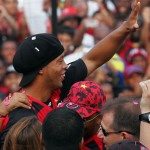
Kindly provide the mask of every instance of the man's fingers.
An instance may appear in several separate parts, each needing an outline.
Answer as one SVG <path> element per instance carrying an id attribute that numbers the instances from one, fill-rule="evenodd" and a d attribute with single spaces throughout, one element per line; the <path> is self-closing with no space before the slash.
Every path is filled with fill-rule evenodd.
<path id="1" fill-rule="evenodd" d="M 131 5 L 131 8 L 134 9 L 134 7 L 138 4 L 136 3 L 141 2 L 141 0 L 134 0 Z"/>
<path id="2" fill-rule="evenodd" d="M 24 97 L 22 98 L 20 98 L 20 102 L 25 104 L 29 106 L 31 106 L 31 104 L 26 96 L 24 99 Z"/>
<path id="3" fill-rule="evenodd" d="M 138 0 L 136 0 L 136 4 L 133 6 L 132 11 L 129 17 L 131 19 L 136 19 L 138 15 L 140 10 L 141 2 Z"/>
<path id="4" fill-rule="evenodd" d="M 147 80 L 139 83 L 143 91 L 143 92 L 147 92 L 148 95 L 150 91 L 150 80 Z"/>
<path id="5" fill-rule="evenodd" d="M 146 84 L 143 82 L 145 81 L 139 83 L 140 87 L 141 86 L 143 93 L 146 93 L 148 89 L 147 88 Z"/>
<path id="6" fill-rule="evenodd" d="M 32 107 L 20 102 L 18 105 L 20 105 L 17 107 L 22 107 L 28 109 L 32 109 L 30 108 Z"/>

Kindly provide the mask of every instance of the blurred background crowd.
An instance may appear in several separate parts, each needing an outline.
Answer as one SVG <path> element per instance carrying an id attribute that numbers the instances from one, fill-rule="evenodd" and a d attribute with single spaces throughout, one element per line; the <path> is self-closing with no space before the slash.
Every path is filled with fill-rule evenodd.
<path id="1" fill-rule="evenodd" d="M 122 21 L 126 19 L 130 12 L 131 8 L 131 0 L 58 0 L 57 15 L 57 36 L 65 48 L 65 61 L 68 63 L 80 58 L 91 49 L 97 42 L 101 40 L 122 23 Z M 23 39 L 30 35 L 43 32 L 52 33 L 52 23 L 51 19 L 52 13 L 51 0 L 0 0 L 0 100 L 4 99 L 8 94 L 17 91 L 19 88 L 19 83 L 21 78 L 21 74 L 18 74 L 14 69 L 12 65 L 13 57 L 17 49 L 17 47 Z M 141 28 L 137 31 L 131 34 L 126 40 L 122 46 L 118 49 L 118 53 L 115 54 L 111 60 L 99 68 L 88 77 L 88 80 L 93 80 L 102 86 L 107 99 L 119 96 L 141 96 L 139 84 L 143 79 L 150 79 L 150 4 L 150 0 L 142 0 L 142 6 L 139 21 Z"/>

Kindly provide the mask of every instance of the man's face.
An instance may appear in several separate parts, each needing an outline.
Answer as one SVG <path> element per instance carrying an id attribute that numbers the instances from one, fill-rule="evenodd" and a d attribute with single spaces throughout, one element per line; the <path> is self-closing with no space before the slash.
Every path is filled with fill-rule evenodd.
<path id="1" fill-rule="evenodd" d="M 109 133 L 108 134 L 108 135 L 105 136 L 103 132 L 102 137 L 103 138 L 106 149 L 108 149 L 108 147 L 117 142 L 121 141 L 123 139 L 121 135 L 121 133 L 114 133 L 112 132 L 117 132 L 112 128 L 113 118 L 113 113 L 111 112 L 107 112 L 109 113 L 105 113 L 102 118 L 101 125 L 101 126 L 103 129 L 104 130 Z"/>
<path id="2" fill-rule="evenodd" d="M 132 63 L 135 65 L 142 67 L 143 70 L 145 70 L 147 66 L 147 61 L 144 57 L 140 56 L 136 56 L 135 58 L 134 56 Z"/>
<path id="3" fill-rule="evenodd" d="M 66 63 L 65 63 L 63 58 L 64 54 L 63 54 L 59 56 L 51 62 L 46 66 L 43 68 L 44 76 L 44 77 L 46 84 L 49 84 L 49 87 L 53 88 L 51 89 L 56 89 L 62 87 L 62 83 L 65 77 L 65 74 L 67 67 Z"/>
<path id="4" fill-rule="evenodd" d="M 73 44 L 71 36 L 65 33 L 63 34 L 58 34 L 58 38 L 62 44 L 65 50 L 65 54 L 69 49 L 69 47 Z"/>
<path id="5" fill-rule="evenodd" d="M 11 64 L 12 64 L 13 58 L 16 52 L 17 47 L 15 43 L 11 41 L 7 41 L 9 42 L 5 42 L 2 47 L 2 57 L 5 59 L 6 63 Z"/>

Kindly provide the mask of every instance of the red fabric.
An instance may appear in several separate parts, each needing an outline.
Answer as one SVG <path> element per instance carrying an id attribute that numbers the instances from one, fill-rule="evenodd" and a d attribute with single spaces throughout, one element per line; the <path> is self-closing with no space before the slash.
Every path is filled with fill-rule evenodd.
<path id="1" fill-rule="evenodd" d="M 0 86 L 0 93 L 2 93 L 6 95 L 10 94 L 9 93 L 9 92 L 8 88 L 4 87 L 5 86 Z"/>
<path id="2" fill-rule="evenodd" d="M 60 100 L 60 96 L 61 92 L 59 88 L 58 90 L 55 90 L 52 94 L 50 98 L 51 100 L 53 109 L 56 109 L 59 101 Z"/>
<path id="3" fill-rule="evenodd" d="M 6 128 L 7 124 L 9 120 L 9 117 L 7 116 L 5 117 L 0 118 L 0 119 L 2 123 L 0 127 L 0 131 L 1 131 Z"/>
<path id="4" fill-rule="evenodd" d="M 87 118 L 91 116 L 95 113 L 100 112 L 102 105 L 105 103 L 106 99 L 106 98 L 103 91 L 99 85 L 91 81 L 82 81 L 74 84 L 73 85 L 71 88 L 67 97 L 59 106 L 59 107 L 63 107 L 65 106 L 70 109 L 72 109 L 79 113 L 82 118 Z"/>
<path id="5" fill-rule="evenodd" d="M 14 19 L 15 19 L 16 22 L 18 26 L 19 32 L 19 34 L 17 38 L 18 42 L 22 42 L 22 40 L 29 35 L 29 30 L 27 26 L 27 25 L 23 12 L 18 11 Z M 1 18 L 0 21 L 0 32 L 3 34 L 1 35 L 13 36 L 13 32 L 12 28 L 5 18 Z"/>
<path id="6" fill-rule="evenodd" d="M 129 40 L 128 40 L 124 43 L 124 47 L 120 50 L 119 51 L 118 53 L 120 57 L 124 60 L 126 60 L 126 56 L 128 52 L 132 47 L 133 49 L 132 44 L 133 43 Z"/>
<path id="7" fill-rule="evenodd" d="M 41 101 L 34 98 L 30 96 L 27 97 L 30 99 L 30 100 L 32 104 L 32 108 L 35 112 L 36 115 L 41 123 L 43 123 L 44 120 L 48 113 L 52 111 L 53 109 L 42 102 Z M 39 111 L 38 112 L 37 114 L 36 111 L 37 110 L 39 109 L 37 104 L 37 106 L 35 105 L 33 105 L 33 101 L 34 102 L 40 105 L 41 106 L 43 106 L 42 110 L 41 107 Z"/>
<path id="8" fill-rule="evenodd" d="M 44 103 L 39 100 L 27 95 L 29 99 L 31 104 L 32 104 L 32 108 L 31 108 L 34 112 L 40 122 L 43 123 L 44 120 L 48 113 L 52 111 L 53 109 Z M 9 120 L 9 116 L 8 116 L 1 118 L 1 120 L 2 124 L 0 130 L 1 131 L 6 128 L 7 124 Z M 22 92 L 24 92 L 23 90 Z"/>

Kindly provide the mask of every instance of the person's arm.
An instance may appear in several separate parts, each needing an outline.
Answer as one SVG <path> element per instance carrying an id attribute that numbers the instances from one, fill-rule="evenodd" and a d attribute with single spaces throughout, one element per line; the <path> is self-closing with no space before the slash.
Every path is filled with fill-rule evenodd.
<path id="1" fill-rule="evenodd" d="M 145 46 L 145 47 L 149 54 L 150 56 L 150 41 L 149 36 L 150 38 L 149 34 L 150 36 L 150 6 L 146 6 L 148 7 L 144 7 L 142 11 L 143 21 L 143 26 L 141 30 L 141 39 L 143 43 Z"/>
<path id="2" fill-rule="evenodd" d="M 142 92 L 142 97 L 140 105 L 141 110 L 141 114 L 144 114 L 150 112 L 150 80 L 145 80 L 147 81 L 140 82 L 140 85 L 142 89 L 143 93 Z M 140 129 L 140 142 L 145 146 L 150 149 L 150 123 L 149 123 L 142 121 L 141 120 Z"/>
<path id="3" fill-rule="evenodd" d="M 97 68 L 109 60 L 115 53 L 118 49 L 129 34 L 131 32 L 138 28 L 138 26 L 137 21 L 140 8 L 141 2 L 140 4 L 140 0 L 135 0 L 134 3 L 132 11 L 127 21 L 123 22 L 123 24 L 117 29 L 111 33 L 101 41 L 96 44 L 96 46 L 88 53 L 82 58 L 87 67 L 88 71 L 88 75 L 89 74 Z"/>
<path id="4" fill-rule="evenodd" d="M 23 107 L 27 109 L 28 109 L 32 108 L 29 106 L 31 106 L 30 102 L 29 102 L 27 97 L 26 95 L 22 93 L 17 93 L 17 92 L 13 94 L 12 97 L 9 97 L 9 96 L 0 103 L 0 116 L 5 116 L 14 109 L 19 107 Z"/>

